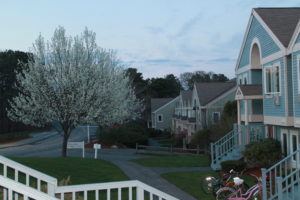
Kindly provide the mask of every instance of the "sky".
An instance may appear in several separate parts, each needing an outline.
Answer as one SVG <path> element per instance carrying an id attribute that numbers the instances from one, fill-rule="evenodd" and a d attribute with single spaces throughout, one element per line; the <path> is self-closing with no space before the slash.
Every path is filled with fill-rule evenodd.
<path id="1" fill-rule="evenodd" d="M 34 41 L 40 33 L 46 39 L 51 39 L 54 31 L 59 25 L 65 27 L 68 35 L 74 36 L 81 33 L 86 26 L 97 34 L 97 44 L 103 48 L 115 50 L 120 61 L 127 67 L 132 67 L 143 73 L 144 78 L 161 77 L 171 73 L 178 76 L 182 73 L 201 70 L 209 72 L 222 73 L 233 79 L 235 65 L 252 8 L 259 7 L 300 7 L 300 1 L 296 0 L 177 0 L 68 0 L 50 0 L 46 1 L 36 0 L 0 0 L 0 17 L 1 21 L 0 38 L 0 50 L 10 49 L 14 50 L 29 51 Z"/>

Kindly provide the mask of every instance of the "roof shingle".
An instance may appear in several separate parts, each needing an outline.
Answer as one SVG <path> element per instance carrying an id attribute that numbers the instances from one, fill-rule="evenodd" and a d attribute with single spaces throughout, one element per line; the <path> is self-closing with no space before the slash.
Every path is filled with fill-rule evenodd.
<path id="1" fill-rule="evenodd" d="M 289 44 L 300 18 L 300 8 L 253 8 L 256 12 L 263 20 L 279 40 L 286 48 Z"/>
<path id="2" fill-rule="evenodd" d="M 200 103 L 203 107 L 204 106 L 213 100 L 227 91 L 235 87 L 236 86 L 236 82 L 234 81 L 230 81 L 226 82 L 219 82 L 201 83 L 196 83 L 195 85 Z"/>

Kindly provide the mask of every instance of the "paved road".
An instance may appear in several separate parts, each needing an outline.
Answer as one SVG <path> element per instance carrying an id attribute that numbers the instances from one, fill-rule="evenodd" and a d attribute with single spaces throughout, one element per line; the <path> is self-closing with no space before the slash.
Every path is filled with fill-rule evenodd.
<path id="1" fill-rule="evenodd" d="M 162 173 L 173 171 L 183 171 L 206 170 L 210 168 L 171 168 L 149 167 L 144 167 L 130 161 L 132 159 L 139 158 L 148 156 L 135 154 L 135 149 L 102 149 L 99 153 L 99 158 L 113 163 L 123 170 L 126 175 L 131 179 L 135 180 L 139 180 L 145 183 L 183 200 L 195 200 L 195 198 L 179 189 L 179 188 L 160 177 L 161 172 Z M 5 156 L 24 157 L 57 157 L 61 155 L 62 137 L 61 135 L 54 131 L 32 134 L 32 138 L 6 145 L 0 145 L 0 154 Z M 69 141 L 81 141 L 87 138 L 86 129 L 82 128 L 77 128 L 72 134 Z M 80 157 L 82 155 L 80 150 L 72 150 L 67 153 L 70 156 Z M 91 149 L 86 149 L 86 157 L 93 158 L 95 152 Z M 91 133 L 91 135 L 95 134 L 95 128 Z"/>

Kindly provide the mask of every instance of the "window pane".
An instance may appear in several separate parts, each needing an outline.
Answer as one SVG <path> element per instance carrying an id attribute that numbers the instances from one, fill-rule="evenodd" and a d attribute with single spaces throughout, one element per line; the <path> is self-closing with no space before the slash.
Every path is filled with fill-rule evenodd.
<path id="1" fill-rule="evenodd" d="M 280 79 L 279 74 L 279 66 L 276 66 L 275 69 L 275 92 L 280 92 L 279 77 Z"/>
<path id="2" fill-rule="evenodd" d="M 271 92 L 271 69 L 270 68 L 266 68 L 266 92 L 269 93 Z"/>

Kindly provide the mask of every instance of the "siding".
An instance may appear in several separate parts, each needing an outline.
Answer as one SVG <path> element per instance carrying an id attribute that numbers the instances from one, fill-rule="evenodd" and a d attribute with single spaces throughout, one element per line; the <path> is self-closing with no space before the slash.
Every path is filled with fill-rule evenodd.
<path id="1" fill-rule="evenodd" d="M 298 82 L 297 82 L 300 78 L 299 76 L 298 78 L 297 63 L 297 56 L 300 55 L 300 51 L 297 51 L 292 54 L 293 75 L 293 79 L 294 97 L 294 116 L 296 117 L 300 117 L 300 104 L 298 100 Z"/>
<path id="2" fill-rule="evenodd" d="M 222 113 L 225 105 L 228 101 L 234 101 L 235 99 L 235 89 L 234 91 L 230 93 L 224 97 L 220 99 L 211 105 L 210 104 L 210 108 L 207 109 L 208 125 L 209 126 L 213 124 L 213 113 L 216 112 L 220 112 L 220 117 Z"/>
<path id="3" fill-rule="evenodd" d="M 240 58 L 240 63 L 238 64 L 239 68 L 241 68 L 249 64 L 251 62 L 249 62 L 251 47 L 252 40 L 256 37 L 259 41 L 261 46 L 260 50 L 262 55 L 262 58 L 264 58 L 279 51 L 280 51 L 280 49 L 267 32 L 258 21 L 254 16 L 253 18 L 250 27 L 245 44 L 243 51 Z"/>
<path id="4" fill-rule="evenodd" d="M 262 84 L 262 70 L 251 70 L 251 80 L 252 78 L 251 83 L 252 84 Z"/>
<path id="5" fill-rule="evenodd" d="M 274 60 L 274 61 L 264 64 L 263 67 L 264 68 L 267 66 L 277 62 L 280 62 L 280 78 L 281 76 L 280 89 L 281 93 L 280 100 L 280 105 L 275 105 L 274 102 L 274 98 L 266 98 L 266 95 L 264 95 L 263 103 L 264 107 L 264 115 L 267 116 L 285 116 L 285 92 L 284 81 L 285 83 L 284 76 L 284 59 L 282 56 L 282 58 Z M 265 93 L 264 86 L 263 88 L 263 93 Z M 263 83 L 264 81 L 264 75 L 263 77 Z"/>
<path id="6" fill-rule="evenodd" d="M 151 124 L 156 126 L 152 128 L 163 130 L 166 129 L 171 129 L 172 123 L 172 117 L 174 113 L 175 109 L 176 102 L 178 102 L 179 98 L 175 99 L 177 100 L 172 100 L 171 104 L 169 101 L 168 105 L 164 106 L 161 110 L 160 108 L 156 113 L 155 111 L 155 119 L 151 122 L 153 123 Z M 162 114 L 163 116 L 163 122 L 158 122 L 158 115 L 159 115 Z M 152 114 L 154 115 L 153 112 Z"/>

